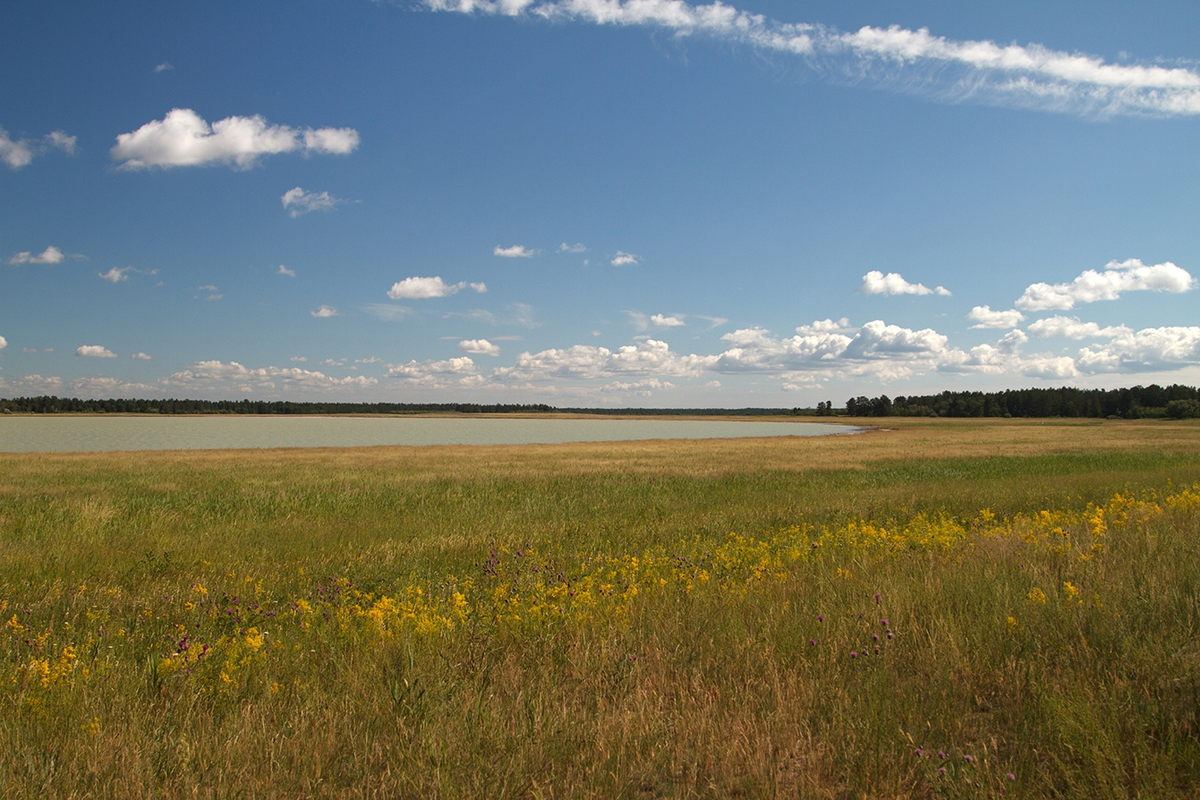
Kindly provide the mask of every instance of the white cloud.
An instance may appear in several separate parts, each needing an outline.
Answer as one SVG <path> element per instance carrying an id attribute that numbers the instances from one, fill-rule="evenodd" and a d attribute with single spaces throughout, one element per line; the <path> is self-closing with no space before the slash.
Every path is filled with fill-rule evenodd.
<path id="1" fill-rule="evenodd" d="M 603 394 L 616 394 L 634 397 L 649 397 L 656 391 L 667 390 L 675 388 L 673 383 L 660 381 L 656 377 L 636 382 L 613 381 L 600 387 L 599 391 Z"/>
<path id="2" fill-rule="evenodd" d="M 289 361 L 299 363 L 306 363 L 308 360 L 308 358 L 304 356 L 294 356 L 289 358 Z"/>
<path id="3" fill-rule="evenodd" d="M 913 284 L 908 282 L 899 273 L 889 273 L 885 275 L 881 271 L 873 270 L 863 276 L 863 284 L 860 291 L 864 294 L 901 295 L 907 294 L 918 295 L 936 294 L 942 296 L 950 296 L 950 292 L 941 286 L 931 289 L 921 284 Z"/>
<path id="4" fill-rule="evenodd" d="M 320 372 L 295 367 L 289 368 L 271 366 L 259 368 L 248 368 L 237 362 L 224 363 L 215 360 L 198 362 L 160 381 L 161 388 L 171 391 L 193 391 L 219 395 L 231 393 L 260 394 L 281 397 L 292 397 L 301 392 L 325 392 L 342 389 L 366 389 L 378 384 L 378 379 L 360 375 L 334 378 Z"/>
<path id="5" fill-rule="evenodd" d="M 1077 360 L 1080 370 L 1091 374 L 1111 372 L 1134 373 L 1176 368 L 1200 363 L 1200 327 L 1177 327 L 1146 328 L 1136 332 L 1126 329 L 1103 345 L 1096 345 L 1082 349 Z"/>
<path id="6" fill-rule="evenodd" d="M 613 266 L 637 265 L 639 262 L 639 257 L 635 255 L 621 251 L 618 251 L 616 255 L 610 262 Z"/>
<path id="7" fill-rule="evenodd" d="M 141 169 L 226 164 L 241 169 L 253 167 L 262 156 L 300 151 L 306 154 L 348 154 L 358 146 L 358 133 L 351 128 L 298 129 L 287 126 L 270 124 L 260 114 L 248 117 L 232 116 L 209 124 L 193 110 L 178 108 L 169 112 L 162 121 L 150 121 L 135 131 L 118 135 L 116 144 L 110 151 L 111 157 L 125 169 Z"/>
<path id="8" fill-rule="evenodd" d="M 987 305 L 973 307 L 967 318 L 977 323 L 971 327 L 975 329 L 995 329 L 1014 328 L 1026 319 L 1020 311 L 1014 309 L 1005 311 L 993 310 Z"/>
<path id="9" fill-rule="evenodd" d="M 7 340 L 2 336 L 0 336 L 0 350 L 6 349 L 7 345 Z"/>
<path id="10" fill-rule="evenodd" d="M 25 264 L 57 264 L 62 262 L 66 257 L 58 247 L 51 245 L 46 248 L 42 253 L 35 255 L 28 251 L 24 251 L 17 253 L 8 259 L 8 263 L 12 265 Z"/>
<path id="11" fill-rule="evenodd" d="M 30 374 L 16 380 L 8 381 L 0 378 L 0 389 L 4 389 L 12 396 L 26 395 L 24 396 L 57 395 L 61 394 L 63 380 L 58 376 L 45 377 L 38 374 Z"/>
<path id="12" fill-rule="evenodd" d="M 533 256 L 538 252 L 535 250 L 531 250 L 521 245 L 515 245 L 505 248 L 498 245 L 494 247 L 493 253 L 495 256 L 507 258 L 528 258 Z"/>
<path id="13" fill-rule="evenodd" d="M 947 337 L 930 329 L 915 330 L 887 324 L 878 319 L 865 324 L 844 352 L 846 356 L 852 358 L 871 358 L 900 355 L 907 356 L 917 355 L 926 356 L 946 352 Z"/>
<path id="14" fill-rule="evenodd" d="M 440 361 L 435 360 L 411 361 L 406 364 L 390 366 L 386 373 L 387 377 L 398 378 L 410 384 L 423 386 L 429 388 L 460 388 L 477 387 L 486 382 L 470 357 L 463 356 Z"/>
<path id="15" fill-rule="evenodd" d="M 152 360 L 152 356 L 143 352 L 137 352 L 130 357 L 135 360 L 143 360 L 147 361 Z"/>
<path id="16" fill-rule="evenodd" d="M 650 322 L 658 327 L 673 327 L 686 326 L 686 322 L 679 316 L 673 315 L 669 315 L 655 314 L 650 317 Z"/>
<path id="17" fill-rule="evenodd" d="M 487 292 L 487 286 L 483 283 L 468 283 L 464 281 L 456 284 L 447 284 L 438 276 L 431 277 L 410 277 L 394 284 L 386 295 L 392 299 L 422 299 L 446 297 L 454 294 L 468 287 L 479 293 Z"/>
<path id="18" fill-rule="evenodd" d="M 602 25 L 655 27 L 681 36 L 702 35 L 800 59 L 804 65 L 832 81 L 879 86 L 926 96 L 945 102 L 971 101 L 1096 116 L 1117 115 L 1175 116 L 1200 114 L 1200 75 L 1191 69 L 1150 64 L 1110 64 L 1095 56 L 1051 50 L 1041 45 L 998 44 L 987 40 L 956 41 L 933 35 L 926 29 L 864 27 L 848 33 L 818 24 L 780 22 L 718 2 L 695 6 L 681 0 L 424 0 L 425 7 L 438 11 L 525 16 Z"/>
<path id="19" fill-rule="evenodd" d="M 681 355 L 673 353 L 665 342 L 650 339 L 621 347 L 614 351 L 604 347 L 577 345 L 568 348 L 544 350 L 538 353 L 521 353 L 513 367 L 496 369 L 492 377 L 500 380 L 515 380 L 580 379 L 606 378 L 634 374 L 685 376 L 698 376 L 717 362 L 714 356 Z"/>
<path id="20" fill-rule="evenodd" d="M 496 357 L 500 355 L 500 347 L 485 339 L 475 339 L 473 340 L 463 340 L 458 343 L 459 349 L 465 352 L 478 355 L 484 355 Z"/>
<path id="21" fill-rule="evenodd" d="M 832 333 L 853 333 L 856 329 L 851 326 L 848 318 L 844 317 L 836 321 L 830 319 L 812 321 L 809 325 L 799 326 L 794 330 L 802 336 L 808 336 Z"/>
<path id="22" fill-rule="evenodd" d="M 1158 291 L 1182 294 L 1196 287 L 1196 281 L 1187 271 L 1170 262 L 1154 265 L 1146 265 L 1136 258 L 1121 262 L 1113 261 L 1108 263 L 1102 272 L 1086 270 L 1070 283 L 1062 284 L 1037 283 L 1029 286 L 1015 304 L 1018 308 L 1029 311 L 1069 310 L 1076 304 L 1118 299 L 1122 293 L 1134 291 Z"/>
<path id="23" fill-rule="evenodd" d="M 314 211 L 328 211 L 347 201 L 333 196 L 326 192 L 306 192 L 300 187 L 295 187 L 281 195 L 281 204 L 291 217 L 295 218 Z"/>
<path id="24" fill-rule="evenodd" d="M 133 268 L 129 267 L 120 268 L 114 267 L 105 273 L 96 273 L 99 277 L 110 282 L 115 283 L 126 281 L 128 277 L 127 273 Z"/>
<path id="25" fill-rule="evenodd" d="M 115 358 L 116 354 L 104 347 L 99 345 L 84 345 L 76 348 L 76 355 L 84 357 L 109 358 Z"/>
<path id="26" fill-rule="evenodd" d="M 587 251 L 587 247 L 581 243 L 577 243 L 573 245 L 563 242 L 558 249 L 559 252 L 572 253 L 579 254 Z"/>
<path id="27" fill-rule="evenodd" d="M 1064 379 L 1078 377 L 1080 373 L 1076 367 L 1073 358 L 1062 356 L 1038 355 L 1029 357 L 1019 364 L 1020 373 L 1026 376 L 1047 379 Z"/>
<path id="28" fill-rule="evenodd" d="M 953 356 L 947 345 L 947 337 L 930 329 L 914 330 L 884 323 L 878 320 L 869 322 L 857 329 L 845 330 L 841 324 L 827 320 L 822 323 L 800 327 L 796 336 L 779 339 L 763 328 L 740 329 L 721 337 L 729 346 L 719 357 L 714 368 L 720 372 L 758 372 L 781 373 L 817 371 L 832 374 L 839 371 L 849 374 L 868 373 L 884 379 L 893 379 L 916 369 L 933 369 Z"/>
<path id="29" fill-rule="evenodd" d="M 328 305 L 321 305 L 319 308 L 309 313 L 314 317 L 319 318 L 328 318 L 338 316 L 340 312 L 335 308 Z"/>
<path id="30" fill-rule="evenodd" d="M 284 265 L 280 264 L 277 270 L 276 274 L 283 276 L 292 277 L 296 277 L 296 272 L 293 270 L 288 268 Z"/>
<path id="31" fill-rule="evenodd" d="M 25 139 L 13 140 L 4 128 L 0 126 L 0 159 L 12 170 L 21 169 L 31 163 L 34 158 L 53 148 L 74 155 L 77 138 L 62 131 L 54 131 L 37 140 Z"/>
<path id="32" fill-rule="evenodd" d="M 1101 328 L 1098 324 L 1091 322 L 1084 323 L 1077 319 L 1060 316 L 1055 316 L 1045 319 L 1036 321 L 1029 326 L 1028 331 L 1035 336 L 1042 337 L 1062 337 L 1079 340 L 1091 338 L 1111 338 L 1129 333 L 1129 329 L 1123 326 Z"/>
<path id="33" fill-rule="evenodd" d="M 156 73 L 160 73 L 168 71 L 173 71 L 174 67 L 168 62 L 162 62 L 155 66 L 153 71 Z"/>

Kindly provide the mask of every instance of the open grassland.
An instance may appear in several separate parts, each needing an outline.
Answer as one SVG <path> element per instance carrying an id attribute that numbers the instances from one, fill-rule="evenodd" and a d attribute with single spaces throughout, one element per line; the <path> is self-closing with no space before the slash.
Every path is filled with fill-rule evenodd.
<path id="1" fill-rule="evenodd" d="M 0 456 L 0 796 L 779 797 L 1200 796 L 1200 425 L 1184 422 L 888 420 L 892 429 L 840 437 L 532 446 Z"/>

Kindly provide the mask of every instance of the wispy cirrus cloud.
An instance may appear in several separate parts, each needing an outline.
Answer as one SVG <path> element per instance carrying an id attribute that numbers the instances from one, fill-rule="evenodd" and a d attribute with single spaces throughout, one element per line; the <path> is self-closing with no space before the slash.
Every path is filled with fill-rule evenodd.
<path id="1" fill-rule="evenodd" d="M 307 154 L 349 154 L 358 147 L 360 137 L 353 128 L 298 128 L 268 123 L 262 115 L 228 117 L 210 124 L 192 109 L 175 108 L 162 119 L 149 122 L 134 131 L 118 135 L 109 155 L 124 169 L 131 170 L 224 164 L 239 169 L 250 169 L 264 156 L 295 152 Z"/>
<path id="2" fill-rule="evenodd" d="M 639 26 L 669 31 L 679 37 L 704 36 L 795 59 L 830 82 L 879 87 L 925 96 L 944 102 L 968 101 L 1098 117 L 1124 115 L 1160 116 L 1191 116 L 1200 114 L 1200 73 L 1186 66 L 1164 66 L 1159 63 L 1110 63 L 1095 55 L 1054 50 L 1038 44 L 1001 44 L 987 40 L 955 40 L 933 34 L 927 29 L 865 26 L 850 33 L 820 23 L 781 22 L 722 3 L 692 4 L 679 0 L 424 0 L 424 7 L 435 11 L 531 18 L 607 26 Z"/>

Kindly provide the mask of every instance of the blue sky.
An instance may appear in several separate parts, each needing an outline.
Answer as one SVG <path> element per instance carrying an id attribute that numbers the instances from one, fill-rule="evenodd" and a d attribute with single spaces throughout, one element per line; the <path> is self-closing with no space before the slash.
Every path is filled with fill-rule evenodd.
<path id="1" fill-rule="evenodd" d="M 0 15 L 0 395 L 541 403 L 563 406 L 806 406 L 853 397 L 1067 385 L 1200 384 L 1200 236 L 1200 5 L 1188 2 L 789 2 L 685 3 L 678 0 L 427 0 L 89 4 L 12 0 Z"/>

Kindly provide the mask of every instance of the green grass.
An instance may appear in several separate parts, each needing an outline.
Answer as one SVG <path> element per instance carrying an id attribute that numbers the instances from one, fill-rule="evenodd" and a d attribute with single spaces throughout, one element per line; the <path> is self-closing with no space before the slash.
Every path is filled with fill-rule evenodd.
<path id="1" fill-rule="evenodd" d="M 477 448 L 373 448 L 358 450 L 0 456 L 0 797 L 157 796 L 534 797 L 1191 796 L 1200 791 L 1200 428 L 1193 423 L 919 421 L 856 437 Z"/>

